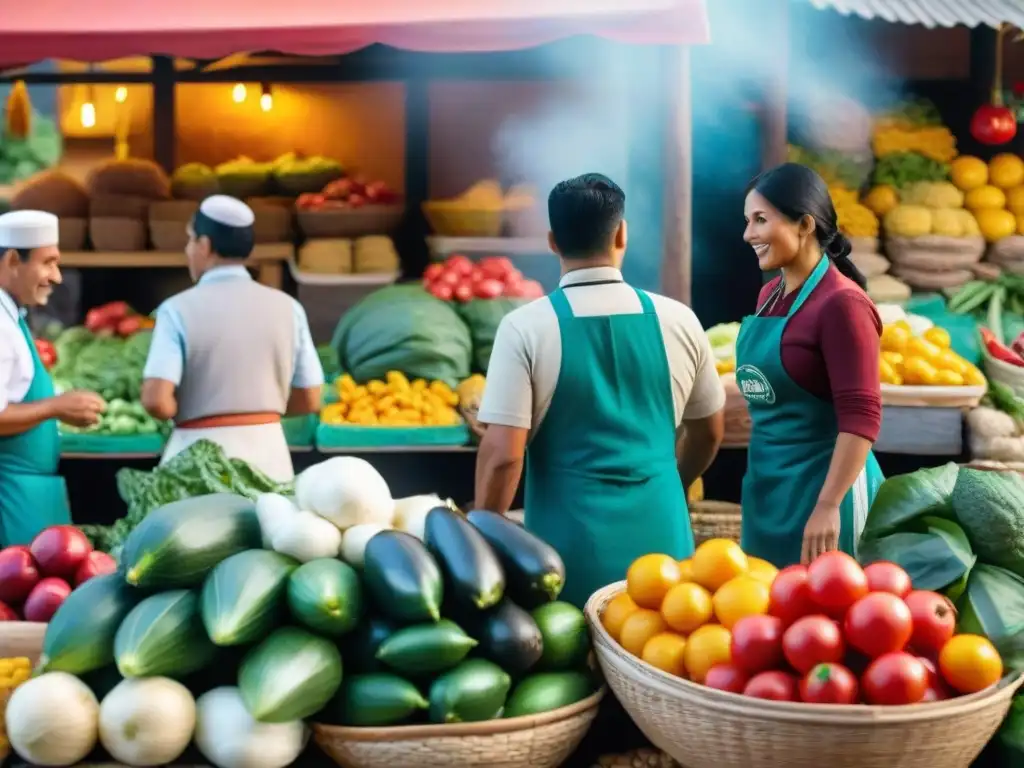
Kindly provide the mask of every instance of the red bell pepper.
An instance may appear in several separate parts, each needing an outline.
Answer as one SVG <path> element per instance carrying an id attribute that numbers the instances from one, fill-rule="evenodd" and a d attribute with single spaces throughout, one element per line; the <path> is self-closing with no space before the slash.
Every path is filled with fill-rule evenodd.
<path id="1" fill-rule="evenodd" d="M 107 332 L 111 333 L 115 332 L 119 323 L 133 313 L 129 305 L 122 301 L 115 301 L 93 308 L 86 314 L 85 327 L 95 333 Z"/>
<path id="2" fill-rule="evenodd" d="M 51 369 L 57 362 L 57 354 L 54 345 L 46 339 L 34 339 L 35 346 L 42 362 L 44 366 L 47 370 Z"/>
<path id="3" fill-rule="evenodd" d="M 982 327 L 980 332 L 987 351 L 990 356 L 1005 363 L 1020 367 L 1024 367 L 1024 358 L 1008 347 L 1001 343 L 989 329 Z"/>

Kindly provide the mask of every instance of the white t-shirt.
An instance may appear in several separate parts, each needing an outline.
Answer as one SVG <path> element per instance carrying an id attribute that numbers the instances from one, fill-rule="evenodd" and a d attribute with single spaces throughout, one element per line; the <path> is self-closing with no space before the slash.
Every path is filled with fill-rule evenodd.
<path id="1" fill-rule="evenodd" d="M 0 410 L 5 409 L 9 403 L 21 403 L 30 387 L 34 374 L 34 358 L 18 322 L 21 312 L 8 292 L 0 290 Z"/>
<path id="2" fill-rule="evenodd" d="M 498 328 L 488 367 L 487 381 L 478 415 L 479 422 L 537 430 L 551 403 L 559 376 L 562 349 L 557 316 L 549 299 L 545 297 L 518 308 L 505 317 Z M 648 293 L 660 322 L 671 380 L 676 427 L 683 421 L 708 417 L 725 406 L 725 393 L 716 370 L 709 340 L 693 311 L 682 303 L 660 295 Z M 565 294 L 575 316 L 593 316 L 641 313 L 642 307 L 634 289 L 623 281 L 620 270 L 608 267 L 573 270 L 561 279 L 560 287 L 586 282 L 611 280 L 616 282 L 576 287 Z"/>

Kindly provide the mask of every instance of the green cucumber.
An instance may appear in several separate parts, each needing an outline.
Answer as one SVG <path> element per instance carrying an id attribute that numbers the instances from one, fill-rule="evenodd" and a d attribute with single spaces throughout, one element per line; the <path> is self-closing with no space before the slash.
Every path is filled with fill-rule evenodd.
<path id="1" fill-rule="evenodd" d="M 527 609 L 555 600 L 562 591 L 565 581 L 565 569 L 563 561 L 555 549 L 516 523 L 499 514 L 482 510 L 473 510 L 467 516 L 469 524 L 479 531 L 498 557 L 504 571 L 506 582 L 506 595 L 519 605 Z"/>
<path id="2" fill-rule="evenodd" d="M 404 674 L 417 675 L 440 672 L 452 668 L 462 661 L 478 643 L 470 637 L 455 623 L 445 618 L 435 623 L 420 624 L 400 629 L 382 642 L 376 653 L 376 658 L 390 667 Z"/>
<path id="3" fill-rule="evenodd" d="M 118 670 L 126 678 L 160 676 L 178 678 L 195 672 L 211 664 L 217 655 L 217 648 L 209 639 L 203 626 L 199 611 L 199 600 L 195 592 L 187 590 L 174 590 L 156 594 L 141 601 L 126 617 L 117 631 L 114 643 L 114 654 Z"/>
<path id="4" fill-rule="evenodd" d="M 508 698 L 504 711 L 504 717 L 509 718 L 543 713 L 573 704 L 590 696 L 595 690 L 593 680 L 588 674 L 577 671 L 541 673 L 529 676 L 519 683 Z"/>
<path id="5" fill-rule="evenodd" d="M 479 532 L 469 524 L 461 514 L 443 506 L 432 509 L 426 517 L 424 541 L 429 552 L 434 556 L 444 575 L 445 585 L 445 595 L 451 597 L 453 601 L 482 610 L 497 604 L 504 594 L 505 580 L 504 572 L 496 554 Z"/>
<path id="6" fill-rule="evenodd" d="M 262 548 L 262 535 L 253 502 L 243 497 L 230 494 L 211 494 L 184 499 L 168 504 L 153 511 L 127 536 L 121 555 L 121 563 L 126 572 L 125 578 L 131 585 L 161 589 L 200 586 L 212 568 L 225 559 L 239 552 Z"/>
<path id="7" fill-rule="evenodd" d="M 371 673 L 347 678 L 336 696 L 325 710 L 326 718 L 337 724 L 356 727 L 384 727 L 402 724 L 410 720 L 417 712 L 428 709 L 429 703 L 412 683 L 396 675 L 385 673 Z"/>
<path id="8" fill-rule="evenodd" d="M 476 654 L 493 662 L 513 675 L 519 675 L 529 670 L 541 659 L 544 648 L 542 634 L 531 615 L 506 598 L 494 608 L 484 612 L 468 612 L 458 618 L 468 633 L 480 642 Z"/>
<path id="9" fill-rule="evenodd" d="M 295 570 L 287 581 L 287 603 L 292 616 L 301 624 L 317 632 L 330 637 L 341 637 L 355 628 L 363 616 L 363 602 L 362 587 L 357 573 L 348 565 L 336 559 L 318 559 L 306 563 Z"/>
<path id="10" fill-rule="evenodd" d="M 388 530 L 372 536 L 365 549 L 363 571 L 364 584 L 379 609 L 390 618 L 400 622 L 439 621 L 443 594 L 443 580 L 436 562 L 421 542 L 407 533 Z"/>
<path id="11" fill-rule="evenodd" d="M 139 591 L 126 584 L 121 573 L 113 573 L 93 577 L 71 592 L 51 618 L 46 628 L 40 658 L 36 668 L 40 672 L 60 671 L 79 676 L 114 664 L 114 640 L 119 626 L 144 595 Z"/>
<path id="12" fill-rule="evenodd" d="M 342 654 L 347 668 L 358 674 L 381 671 L 385 670 L 385 666 L 375 657 L 381 644 L 398 629 L 392 622 L 383 618 L 374 616 L 366 619 L 359 624 L 354 631 L 344 637 L 342 641 Z"/>
<path id="13" fill-rule="evenodd" d="M 249 550 L 231 556 L 217 564 L 206 578 L 201 591 L 200 610 L 203 623 L 210 640 L 217 646 L 232 646 L 250 643 L 264 637 L 279 624 L 284 611 L 288 578 L 299 564 L 292 558 L 268 550 Z"/>
<path id="14" fill-rule="evenodd" d="M 531 615 L 540 631 L 543 641 L 543 652 L 536 668 L 547 671 L 558 671 L 577 668 L 585 664 L 591 648 L 590 637 L 584 614 L 573 605 L 563 602 L 553 602 L 541 606 L 532 611 Z"/>
<path id="15" fill-rule="evenodd" d="M 510 676 L 498 666 L 484 659 L 470 659 L 438 677 L 429 688 L 429 717 L 431 722 L 439 724 L 465 722 L 475 722 L 492 719 L 504 706 L 511 684 Z"/>
<path id="16" fill-rule="evenodd" d="M 295 627 L 284 627 L 277 630 L 247 653 L 240 666 L 238 684 L 241 696 L 248 712 L 256 721 L 268 723 L 281 723 L 307 718 L 321 710 L 337 692 L 342 682 L 342 659 L 337 647 L 331 641 Z"/>

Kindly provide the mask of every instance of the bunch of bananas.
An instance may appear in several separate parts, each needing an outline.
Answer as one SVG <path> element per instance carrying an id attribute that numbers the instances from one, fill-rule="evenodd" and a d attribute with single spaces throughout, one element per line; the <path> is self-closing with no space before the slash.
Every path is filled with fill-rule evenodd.
<path id="1" fill-rule="evenodd" d="M 875 156 L 879 158 L 892 154 L 904 152 L 917 153 L 941 163 L 948 163 L 957 156 L 956 140 L 950 130 L 944 126 L 935 126 L 913 127 L 899 121 L 883 120 L 875 124 L 872 137 L 872 148 Z"/>

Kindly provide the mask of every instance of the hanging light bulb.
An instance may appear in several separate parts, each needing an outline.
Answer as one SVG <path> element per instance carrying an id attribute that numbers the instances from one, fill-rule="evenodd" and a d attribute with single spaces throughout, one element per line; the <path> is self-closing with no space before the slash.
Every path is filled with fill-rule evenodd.
<path id="1" fill-rule="evenodd" d="M 126 87 L 122 86 L 118 86 L 115 92 L 115 101 L 118 103 L 124 103 L 127 98 L 127 91 Z"/>
<path id="2" fill-rule="evenodd" d="M 260 106 L 263 112 L 267 112 L 271 110 L 273 105 L 273 97 L 271 93 L 271 86 L 268 84 L 262 84 L 261 89 Z"/>
<path id="3" fill-rule="evenodd" d="M 237 83 L 234 87 L 232 93 L 232 98 L 235 103 L 241 103 L 245 101 L 247 93 L 246 90 L 246 86 L 242 83 Z"/>
<path id="4" fill-rule="evenodd" d="M 95 127 L 96 123 L 96 113 L 94 101 L 94 93 L 93 86 L 89 85 L 86 89 L 86 94 L 85 99 L 80 108 L 80 121 L 82 126 L 87 129 Z"/>

